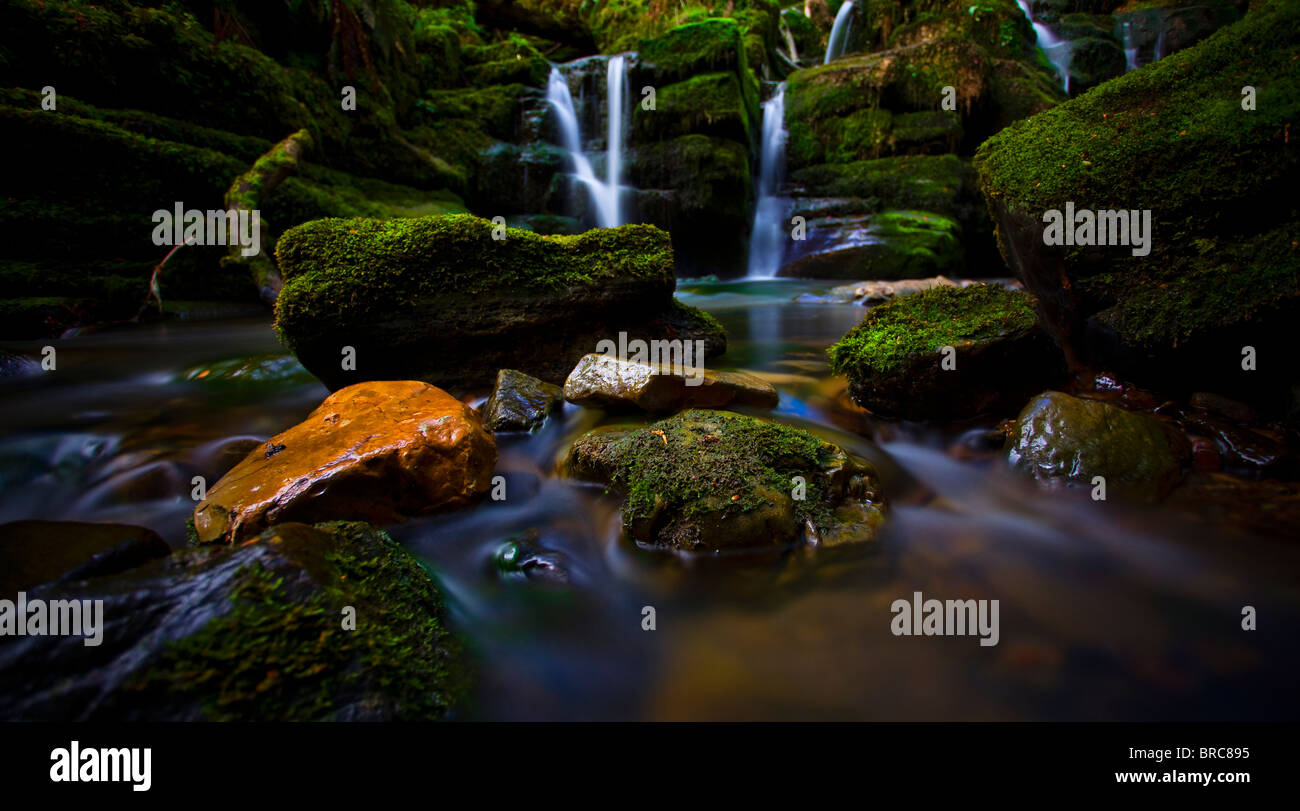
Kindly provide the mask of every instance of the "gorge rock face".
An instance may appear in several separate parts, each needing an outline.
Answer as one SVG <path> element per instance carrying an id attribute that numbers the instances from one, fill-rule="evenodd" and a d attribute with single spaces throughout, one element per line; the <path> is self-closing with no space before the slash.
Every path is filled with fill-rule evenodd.
<path id="1" fill-rule="evenodd" d="M 779 549 L 801 541 L 828 547 L 847 547 L 874 539 L 884 516 L 884 500 L 874 468 L 850 457 L 841 449 L 799 429 L 723 411 L 691 410 L 642 428 L 598 430 L 584 435 L 572 445 L 564 466 L 574 476 L 608 483 L 611 489 L 627 496 L 622 512 L 624 528 L 633 539 L 647 545 L 693 552 L 710 552 Z"/>
<path id="2" fill-rule="evenodd" d="M 193 514 L 198 542 L 237 541 L 281 522 L 358 519 L 382 523 L 399 522 L 403 517 L 462 507 L 487 490 L 497 453 L 494 440 L 483 428 L 476 414 L 467 406 L 441 390 L 416 380 L 359 383 L 332 394 L 300 424 L 271 438 L 212 486 Z"/>
<path id="3" fill-rule="evenodd" d="M 384 533 L 357 523 L 308 525 L 285 523 L 240 546 L 189 549 L 122 574 L 42 589 L 38 597 L 50 600 L 103 600 L 99 646 L 85 646 L 83 635 L 0 638 L 0 718 L 7 720 L 244 720 L 435 720 L 446 717 L 468 685 L 460 641 L 447 630 L 440 595 L 421 565 Z M 343 627 L 344 606 L 357 610 L 355 630 Z M 32 672 L 58 673 L 58 679 L 32 679 Z"/>
<path id="4" fill-rule="evenodd" d="M 1058 392 L 1046 392 L 1034 398 L 1022 411 L 1011 436 L 1007 459 L 1013 467 L 1047 484 L 1094 487 L 1093 477 L 1104 477 L 1107 497 L 1119 496 L 1148 501 L 1161 497 L 1182 478 L 1182 466 L 1169 435 L 1159 420 L 1100 401 L 1078 398 Z"/>
<path id="5" fill-rule="evenodd" d="M 954 419 L 1014 409 L 1031 392 L 1060 377 L 1065 369 L 1058 349 L 1036 322 L 1030 296 L 997 286 L 981 284 L 963 288 L 939 286 L 887 302 L 868 312 L 864 319 L 829 350 L 833 370 L 849 378 L 851 396 L 860 405 L 882 416 L 909 419 Z"/>
<path id="6" fill-rule="evenodd" d="M 583 357 L 564 384 L 564 398 L 579 405 L 617 409 L 637 409 L 648 412 L 667 412 L 686 407 L 716 408 L 732 405 L 744 405 L 765 408 L 775 407 L 779 399 L 775 387 L 762 379 L 743 372 L 725 372 L 679 365 L 642 363 L 594 353 Z"/>
<path id="7" fill-rule="evenodd" d="M 901 5 L 869 4 L 854 11 L 859 20 L 852 50 L 865 52 L 791 74 L 787 81 L 786 106 L 789 213 L 807 220 L 808 239 L 787 241 L 779 276 L 892 279 L 941 274 L 999 275 L 1001 263 L 993 249 L 992 231 L 969 162 L 958 156 L 1007 123 L 1050 107 L 1065 97 L 1036 57 L 1033 29 L 1013 2 L 1000 0 L 973 11 L 945 3 L 921 3 L 918 15 Z M 951 110 L 942 102 L 951 95 Z"/>
<path id="8" fill-rule="evenodd" d="M 1282 410 L 1294 364 L 1288 364 L 1295 316 L 1300 313 L 1300 254 L 1294 242 L 1300 215 L 1292 190 L 1300 179 L 1300 147 L 1286 132 L 1300 111 L 1300 63 L 1287 56 L 1300 44 L 1300 6 L 1271 2 L 1195 46 L 1112 81 L 1081 97 L 1006 129 L 981 146 L 976 162 L 1005 258 L 1037 298 L 1044 322 L 1074 358 L 1106 365 L 1146 385 L 1186 392 L 1202 389 L 1228 392 Z M 1135 256 L 1130 246 L 1044 245 L 1044 212 L 1064 210 L 1068 201 L 1076 211 L 1151 210 L 1150 255 Z M 1255 109 L 1243 110 L 1242 87 L 1256 88 Z"/>
<path id="9" fill-rule="evenodd" d="M 721 326 L 703 313 L 675 302 L 673 254 L 667 234 L 650 225 L 631 225 L 570 236 L 543 236 L 518 229 L 504 229 L 504 239 L 494 239 L 492 222 L 467 215 L 399 220 L 321 220 L 290 229 L 277 245 L 277 257 L 285 283 L 276 307 L 276 329 L 305 366 L 333 389 L 365 379 L 420 379 L 445 387 L 490 385 L 501 368 L 514 369 L 559 385 L 581 357 L 621 332 L 640 339 L 704 340 L 708 356 L 723 351 L 726 342 Z M 355 368 L 345 368 L 345 346 L 355 351 Z"/>

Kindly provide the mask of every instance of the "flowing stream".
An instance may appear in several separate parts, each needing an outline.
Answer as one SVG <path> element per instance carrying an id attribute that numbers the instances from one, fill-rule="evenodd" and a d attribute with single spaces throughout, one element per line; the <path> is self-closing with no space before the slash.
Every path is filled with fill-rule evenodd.
<path id="1" fill-rule="evenodd" d="M 1083 494 L 1046 492 L 1007 473 L 996 452 L 958 454 L 964 430 L 992 427 L 996 420 L 949 430 L 874 420 L 846 400 L 843 380 L 828 373 L 824 350 L 864 315 L 860 306 L 794 301 L 830 283 L 780 279 L 680 285 L 678 297 L 717 316 L 729 331 L 729 352 L 709 365 L 764 374 L 782 393 L 774 418 L 807 428 L 876 464 L 892 504 L 879 542 L 858 554 L 824 559 L 805 551 L 760 560 L 688 558 L 641 549 L 621 537 L 617 500 L 593 486 L 554 476 L 554 462 L 574 436 L 612 418 L 572 405 L 533 435 L 502 435 L 497 471 L 507 479 L 507 499 L 391 527 L 389 531 L 430 567 L 447 598 L 454 625 L 473 641 L 482 681 L 468 718 L 1029 719 L 1296 718 L 1294 641 L 1280 632 L 1300 617 L 1295 546 L 1219 537 L 1201 525 L 1181 525 L 1166 512 L 1094 503 Z M 129 522 L 151 526 L 176 546 L 183 544 L 193 476 L 216 476 L 222 459 L 302 420 L 328 393 L 280 349 L 266 317 L 218 322 L 172 323 L 85 335 L 58 341 L 58 372 L 6 381 L 0 399 L 0 520 L 51 518 Z M 890 604 L 920 591 L 928 598 L 1000 600 L 1000 642 L 983 648 L 975 637 L 894 637 Z M 1259 607 L 1261 629 L 1248 636 L 1238 627 L 1242 605 Z M 235 359 L 257 374 L 222 375 L 220 362 Z M 38 356 L 43 342 L 7 342 L 4 347 Z M 656 609 L 656 630 L 641 629 L 645 606 Z"/>
<path id="2" fill-rule="evenodd" d="M 1057 36 L 1045 25 L 1035 21 L 1030 12 L 1027 0 L 1016 0 L 1017 4 L 1032 25 L 1036 35 L 1037 46 L 1041 49 L 1055 68 L 1063 83 L 1064 92 L 1068 95 L 1070 91 L 1070 78 L 1069 71 L 1071 56 L 1071 47 L 1069 42 Z"/>

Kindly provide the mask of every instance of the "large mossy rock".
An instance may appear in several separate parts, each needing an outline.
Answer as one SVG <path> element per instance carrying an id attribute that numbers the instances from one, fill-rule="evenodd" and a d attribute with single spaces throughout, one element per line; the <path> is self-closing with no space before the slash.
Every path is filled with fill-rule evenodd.
<path id="1" fill-rule="evenodd" d="M 963 269 L 962 232 L 956 221 L 926 211 L 883 211 L 865 216 L 825 217 L 809 221 L 807 239 L 793 242 L 777 275 L 824 279 L 878 279 L 891 280 L 928 277 L 938 275 L 960 275 Z"/>
<path id="2" fill-rule="evenodd" d="M 630 338 L 704 340 L 709 356 L 725 349 L 723 330 L 712 318 L 674 301 L 674 263 L 667 233 L 646 224 L 594 230 L 575 236 L 543 236 L 519 229 L 497 229 L 504 239 L 495 239 L 493 222 L 466 215 L 398 220 L 320 220 L 287 231 L 275 248 L 285 283 L 276 308 L 276 329 L 303 364 L 332 388 L 372 379 L 419 379 L 444 387 L 490 385 L 501 368 L 513 368 L 559 385 L 583 355 L 596 350 L 598 342 L 626 332 Z M 343 369 L 344 347 L 355 350 L 355 370 Z"/>
<path id="3" fill-rule="evenodd" d="M 0 637 L 0 717 L 9 720 L 241 720 L 435 720 L 445 718 L 469 686 L 461 642 L 449 632 L 439 594 L 424 568 L 388 536 L 361 523 L 317 524 L 283 524 L 242 546 L 194 548 L 121 574 L 43 589 L 36 596 L 43 599 L 103 600 L 100 644 L 87 647 L 83 636 Z M 58 679 L 33 679 L 32 673 L 59 673 Z M 355 625 L 346 626 L 347 608 L 354 610 Z"/>
<path id="4" fill-rule="evenodd" d="M 1300 208 L 1292 191 L 1300 180 L 1300 144 L 1287 133 L 1300 111 L 1300 62 L 1291 57 L 1300 43 L 1300 2 L 1267 3 L 1200 44 L 1103 85 L 1092 92 L 1000 132 L 981 147 L 976 161 L 1004 256 L 1037 297 L 1045 323 L 1075 356 L 1109 364 L 1148 384 L 1180 390 L 1213 389 L 1268 401 L 1278 407 L 1295 367 L 1290 359 L 1294 319 L 1300 311 L 1300 251 L 1295 247 Z M 1134 256 L 1128 247 L 1055 247 L 1044 245 L 1044 212 L 1063 209 L 1068 201 L 1078 210 L 1150 209 L 1153 231 L 1149 256 Z M 1243 109 L 1243 87 L 1256 92 L 1254 110 Z M 1247 346 L 1257 356 L 1254 371 L 1242 368 Z"/>
<path id="5" fill-rule="evenodd" d="M 604 482 L 626 497 L 622 512 L 625 530 L 635 540 L 645 545 L 694 552 L 710 552 L 781 549 L 803 541 L 828 547 L 845 547 L 874 539 L 884 516 L 884 501 L 875 471 L 869 464 L 852 458 L 841 449 L 799 429 L 724 411 L 690 410 L 640 429 L 601 429 L 580 437 L 570 449 L 564 467 L 576 477 Z"/>
<path id="6" fill-rule="evenodd" d="M 353 519 L 392 524 L 406 516 L 459 508 L 486 492 L 496 460 L 495 443 L 471 408 L 439 389 L 419 381 L 373 381 L 350 386 L 332 394 L 301 423 L 277 435 L 251 453 L 210 488 L 193 515 L 198 542 L 238 541 L 277 523 Z"/>
<path id="7" fill-rule="evenodd" d="M 851 396 L 859 405 L 883 416 L 910 419 L 951 419 L 1014 410 L 1027 396 L 1060 377 L 1064 368 L 1058 348 L 1036 322 L 1031 296 L 994 285 L 974 285 L 965 288 L 936 287 L 887 302 L 876 308 L 828 351 L 834 372 L 848 376 Z"/>
<path id="8" fill-rule="evenodd" d="M 1097 487 L 1094 477 L 1103 477 L 1107 498 L 1117 496 L 1146 502 L 1161 497 L 1182 479 L 1182 465 L 1170 434 L 1159 420 L 1100 401 L 1079 398 L 1050 390 L 1032 399 L 1019 415 L 1009 442 L 1008 459 L 1012 467 L 1050 486 L 1078 486 L 1092 489 Z"/>

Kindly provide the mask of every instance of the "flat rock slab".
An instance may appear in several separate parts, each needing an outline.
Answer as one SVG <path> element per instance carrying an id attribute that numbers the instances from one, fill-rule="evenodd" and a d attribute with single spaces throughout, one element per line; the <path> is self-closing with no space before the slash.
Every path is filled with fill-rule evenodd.
<path id="1" fill-rule="evenodd" d="M 717 408 L 732 405 L 744 405 L 765 408 L 775 407 L 779 400 L 776 390 L 771 384 L 753 375 L 740 372 L 724 372 L 695 367 L 643 363 L 621 359 L 614 356 L 592 353 L 582 358 L 567 379 L 564 388 L 564 399 L 579 405 L 617 409 L 635 409 L 652 413 L 664 413 L 688 407 Z"/>
<path id="2" fill-rule="evenodd" d="M 304 422 L 276 436 L 250 454 L 212 487 L 193 515 L 199 542 L 232 541 L 285 521 L 315 522 L 337 519 L 353 519 L 390 524 L 409 516 L 462 507 L 488 488 L 496 456 L 495 443 L 471 408 L 443 391 L 420 381 L 373 381 L 346 387 L 327 398 Z"/>

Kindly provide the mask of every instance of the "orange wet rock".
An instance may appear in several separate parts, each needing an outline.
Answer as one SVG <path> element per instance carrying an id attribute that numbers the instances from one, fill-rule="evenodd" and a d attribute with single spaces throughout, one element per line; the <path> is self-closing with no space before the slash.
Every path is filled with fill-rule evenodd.
<path id="1" fill-rule="evenodd" d="M 303 422 L 279 434 L 257 448 L 213 486 L 193 514 L 199 542 L 235 541 L 255 535 L 270 525 L 290 521 L 313 522 L 341 519 L 363 520 L 378 524 L 398 522 L 407 516 L 458 508 L 488 489 L 496 456 L 496 445 L 471 408 L 440 389 L 420 381 L 371 381 L 350 386 L 333 393 Z"/>

